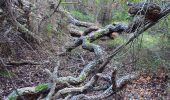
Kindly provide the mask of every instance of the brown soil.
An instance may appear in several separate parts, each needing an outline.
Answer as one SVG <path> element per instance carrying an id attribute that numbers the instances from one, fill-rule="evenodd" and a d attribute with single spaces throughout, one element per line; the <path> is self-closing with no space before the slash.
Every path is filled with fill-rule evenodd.
<path id="1" fill-rule="evenodd" d="M 16 66 L 8 67 L 8 69 L 12 74 L 13 72 L 12 80 L 8 77 L 0 76 L 0 97 L 3 98 L 9 94 L 14 88 L 20 88 L 24 87 L 35 86 L 38 84 L 48 82 L 48 76 L 44 71 L 45 67 L 46 68 L 52 71 L 55 66 L 54 62 L 53 64 L 54 56 L 55 52 L 59 52 L 55 49 L 54 52 L 48 52 L 44 50 L 43 51 L 41 47 L 37 47 L 40 48 L 34 51 L 36 52 L 32 52 L 32 50 L 27 50 L 27 54 L 24 50 L 25 57 L 29 56 L 29 59 L 33 59 L 33 60 L 41 62 L 46 62 L 42 65 L 33 66 L 29 65 L 21 66 Z M 152 73 L 146 74 L 142 74 L 139 79 L 134 81 L 130 84 L 124 89 L 116 94 L 108 98 L 108 100 L 124 100 L 130 99 L 137 100 L 135 99 L 142 100 L 159 100 L 161 99 L 166 100 L 170 99 L 170 94 L 168 94 L 170 90 L 167 85 L 169 81 L 169 76 L 168 76 L 166 71 L 164 70 L 158 70 L 157 74 L 150 74 Z M 83 65 L 87 64 L 89 61 L 93 60 L 94 56 L 94 54 L 87 51 L 83 51 L 81 50 L 83 49 L 79 48 L 75 50 L 69 55 L 57 58 L 58 59 L 60 59 L 61 63 L 60 67 L 59 68 L 59 76 L 69 76 L 67 75 L 77 76 L 83 68 Z M 125 66 L 121 68 L 120 69 L 118 77 L 126 74 L 135 70 L 129 65 L 130 66 Z M 103 73 L 105 73 L 111 75 L 111 70 L 113 66 L 112 64 L 109 64 Z M 101 84 L 105 85 L 107 83 L 103 81 L 99 81 L 100 86 Z M 93 92 L 91 95 L 97 94 L 102 92 L 96 92 L 98 93 Z M 80 55 L 83 57 L 85 62 L 82 61 Z M 110 50 L 111 53 L 111 49 L 107 49 Z"/>

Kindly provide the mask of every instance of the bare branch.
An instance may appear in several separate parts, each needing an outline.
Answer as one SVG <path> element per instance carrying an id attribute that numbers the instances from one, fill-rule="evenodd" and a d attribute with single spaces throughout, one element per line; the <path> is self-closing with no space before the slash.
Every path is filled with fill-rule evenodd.
<path id="1" fill-rule="evenodd" d="M 58 69 L 60 65 L 60 61 L 57 62 L 59 63 L 57 63 L 55 68 L 54 69 L 53 73 L 51 75 L 51 77 L 50 77 L 53 83 L 52 82 L 52 86 L 49 93 L 48 94 L 46 98 L 46 100 L 51 100 L 54 93 L 55 93 L 56 85 L 54 78 L 54 77 L 58 77 Z"/>

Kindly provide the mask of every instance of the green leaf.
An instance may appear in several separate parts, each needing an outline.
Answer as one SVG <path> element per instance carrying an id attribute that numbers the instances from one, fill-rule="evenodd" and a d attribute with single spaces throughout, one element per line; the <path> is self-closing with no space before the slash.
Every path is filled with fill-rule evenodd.
<path id="1" fill-rule="evenodd" d="M 49 89 L 48 88 L 48 84 L 39 84 L 39 85 L 35 87 L 35 91 L 41 91 Z"/>

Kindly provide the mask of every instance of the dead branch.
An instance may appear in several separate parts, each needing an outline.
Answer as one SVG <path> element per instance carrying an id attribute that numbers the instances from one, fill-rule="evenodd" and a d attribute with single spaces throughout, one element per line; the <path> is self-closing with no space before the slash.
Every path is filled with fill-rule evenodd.
<path id="1" fill-rule="evenodd" d="M 61 8 L 60 7 L 59 12 L 67 18 L 69 23 L 70 23 L 76 26 L 84 27 L 88 28 L 92 26 L 97 26 L 93 23 L 80 21 L 74 18 L 70 13 L 65 10 Z"/>
<path id="2" fill-rule="evenodd" d="M 99 73 L 95 75 L 97 75 L 97 76 L 106 81 L 110 83 L 112 82 L 111 79 L 112 78 L 108 75 L 102 74 L 103 73 Z M 113 72 L 115 72 L 114 70 Z"/>
<path id="3" fill-rule="evenodd" d="M 68 77 L 58 77 L 60 78 L 54 77 L 55 82 L 58 83 L 65 84 L 65 83 L 69 84 L 67 83 L 72 84 L 78 84 L 84 81 L 94 69 L 94 67 L 100 63 L 100 61 L 97 61 L 95 60 L 90 62 L 86 65 L 85 65 L 84 69 L 83 69 L 78 77 L 66 76 Z"/>
<path id="4" fill-rule="evenodd" d="M 112 25 L 108 25 L 102 29 L 100 29 L 96 31 L 92 32 L 86 36 L 82 36 L 76 40 L 73 44 L 70 45 L 65 47 L 66 48 L 66 52 L 69 52 L 75 48 L 81 45 L 81 43 L 83 48 L 88 50 L 91 51 L 95 51 L 93 52 L 97 55 L 101 55 L 102 49 L 100 48 L 101 47 L 92 43 L 90 43 L 104 36 L 108 36 L 113 32 L 122 32 L 128 28 L 124 25 L 119 24 L 121 25 L 119 25 L 115 25 L 117 26 Z"/>
<path id="5" fill-rule="evenodd" d="M 131 74 L 124 76 L 116 81 L 116 88 L 119 90 L 121 90 L 123 87 L 124 86 L 133 80 L 138 78 L 139 74 L 140 73 L 135 73 L 137 74 Z"/>
<path id="6" fill-rule="evenodd" d="M 32 94 L 32 95 L 40 95 L 41 94 L 41 92 L 43 93 L 44 91 L 48 91 L 49 88 L 51 88 L 51 85 L 50 84 L 44 84 L 44 86 L 48 86 L 43 89 L 41 89 L 40 90 L 37 87 L 25 87 L 25 88 L 20 88 L 20 89 L 17 89 L 17 91 L 18 93 L 16 93 L 16 91 L 14 91 L 7 96 L 8 99 L 10 99 L 10 98 L 15 98 L 15 99 L 18 99 L 20 96 L 27 96 L 27 95 L 30 96 Z M 20 94 L 18 95 L 18 94 Z M 28 98 L 27 99 L 28 99 Z"/>
<path id="7" fill-rule="evenodd" d="M 100 99 L 98 98 L 102 99 L 109 96 L 114 93 L 122 89 L 123 86 L 127 84 L 131 81 L 137 78 L 139 74 L 131 74 L 123 77 L 117 80 L 116 79 L 116 75 L 117 69 L 114 69 L 113 73 L 114 73 L 112 77 L 112 81 L 113 85 L 111 86 L 112 90 L 110 90 L 110 87 L 103 93 L 101 95 L 95 96 L 93 98 L 93 96 L 89 99 L 93 99 L 95 98 Z M 93 84 L 95 84 L 100 76 L 102 78 L 104 77 L 100 75 L 102 74 L 98 74 L 98 75 L 93 76 L 90 81 L 83 86 L 81 87 L 77 87 L 65 88 L 60 90 L 54 95 L 54 99 L 60 98 L 62 96 L 60 95 L 68 94 L 79 93 L 83 93 L 85 91 L 89 91 L 87 90 L 93 89 Z M 110 79 L 109 77 L 107 78 L 105 76 L 105 79 Z"/>
<path id="8" fill-rule="evenodd" d="M 112 90 L 112 86 L 111 86 L 102 93 L 98 95 L 90 96 L 84 94 L 76 95 L 78 96 L 74 96 L 69 100 L 83 100 L 81 99 L 88 100 L 98 100 L 103 99 L 107 97 L 108 97 L 113 94 Z"/>
<path id="9" fill-rule="evenodd" d="M 40 63 L 34 61 L 26 60 L 23 60 L 19 61 L 10 61 L 6 63 L 6 65 L 15 66 L 29 65 L 40 65 Z"/>
<path id="10" fill-rule="evenodd" d="M 97 100 L 104 99 L 121 90 L 124 85 L 128 84 L 128 82 L 130 82 L 138 77 L 139 74 L 129 74 L 131 75 L 124 76 L 116 81 L 116 80 L 113 80 L 117 82 L 116 83 L 116 87 L 112 87 L 114 86 L 112 85 L 102 93 L 98 95 L 90 96 L 83 94 L 82 94 L 75 96 L 72 97 L 71 100 L 82 100 L 80 99 L 87 100 Z M 113 88 L 117 88 L 115 89 L 113 91 Z M 114 91 L 115 90 L 117 91 Z"/>
<path id="11" fill-rule="evenodd" d="M 54 95 L 53 99 L 57 99 L 61 97 L 61 95 L 63 95 L 67 93 L 72 93 L 70 94 L 80 92 L 81 93 L 90 88 L 91 86 L 92 88 L 92 86 L 96 81 L 96 77 L 98 76 L 93 76 L 95 77 L 92 77 L 90 81 L 83 86 L 82 87 L 78 87 L 66 88 L 60 90 Z"/>
<path id="12" fill-rule="evenodd" d="M 55 67 L 53 72 L 50 77 L 50 80 L 52 80 L 52 86 L 49 93 L 48 94 L 46 98 L 46 100 L 51 100 L 53 95 L 55 92 L 56 86 L 56 82 L 55 84 L 53 77 L 55 77 L 53 76 L 58 77 L 58 69 L 60 65 L 60 64 L 59 60 L 58 63 L 56 65 L 56 67 Z"/>
<path id="13" fill-rule="evenodd" d="M 65 10 L 61 8 L 60 7 L 59 12 L 67 18 L 69 25 L 68 23 L 67 30 L 68 28 L 70 35 L 71 33 L 71 36 L 75 37 L 79 37 L 83 35 L 84 36 L 88 34 L 93 31 L 97 31 L 99 28 L 99 26 L 93 23 L 80 21 L 74 18 L 70 13 Z M 79 27 L 83 27 L 88 28 L 83 32 L 76 28 L 77 25 Z"/>
<path id="14" fill-rule="evenodd" d="M 83 33 L 83 31 L 78 30 L 76 26 L 72 24 L 68 24 L 70 25 L 67 25 L 67 28 L 69 32 L 71 35 L 71 36 L 76 37 L 80 37 Z"/>

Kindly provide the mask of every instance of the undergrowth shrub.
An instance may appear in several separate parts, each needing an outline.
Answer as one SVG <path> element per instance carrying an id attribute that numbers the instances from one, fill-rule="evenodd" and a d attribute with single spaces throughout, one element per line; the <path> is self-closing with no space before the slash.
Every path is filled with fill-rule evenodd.
<path id="1" fill-rule="evenodd" d="M 86 15 L 79 11 L 77 11 L 73 10 L 72 12 L 71 10 L 71 14 L 77 19 L 81 20 L 82 21 L 86 21 L 93 22 L 94 20 L 94 15 L 90 14 Z"/>

